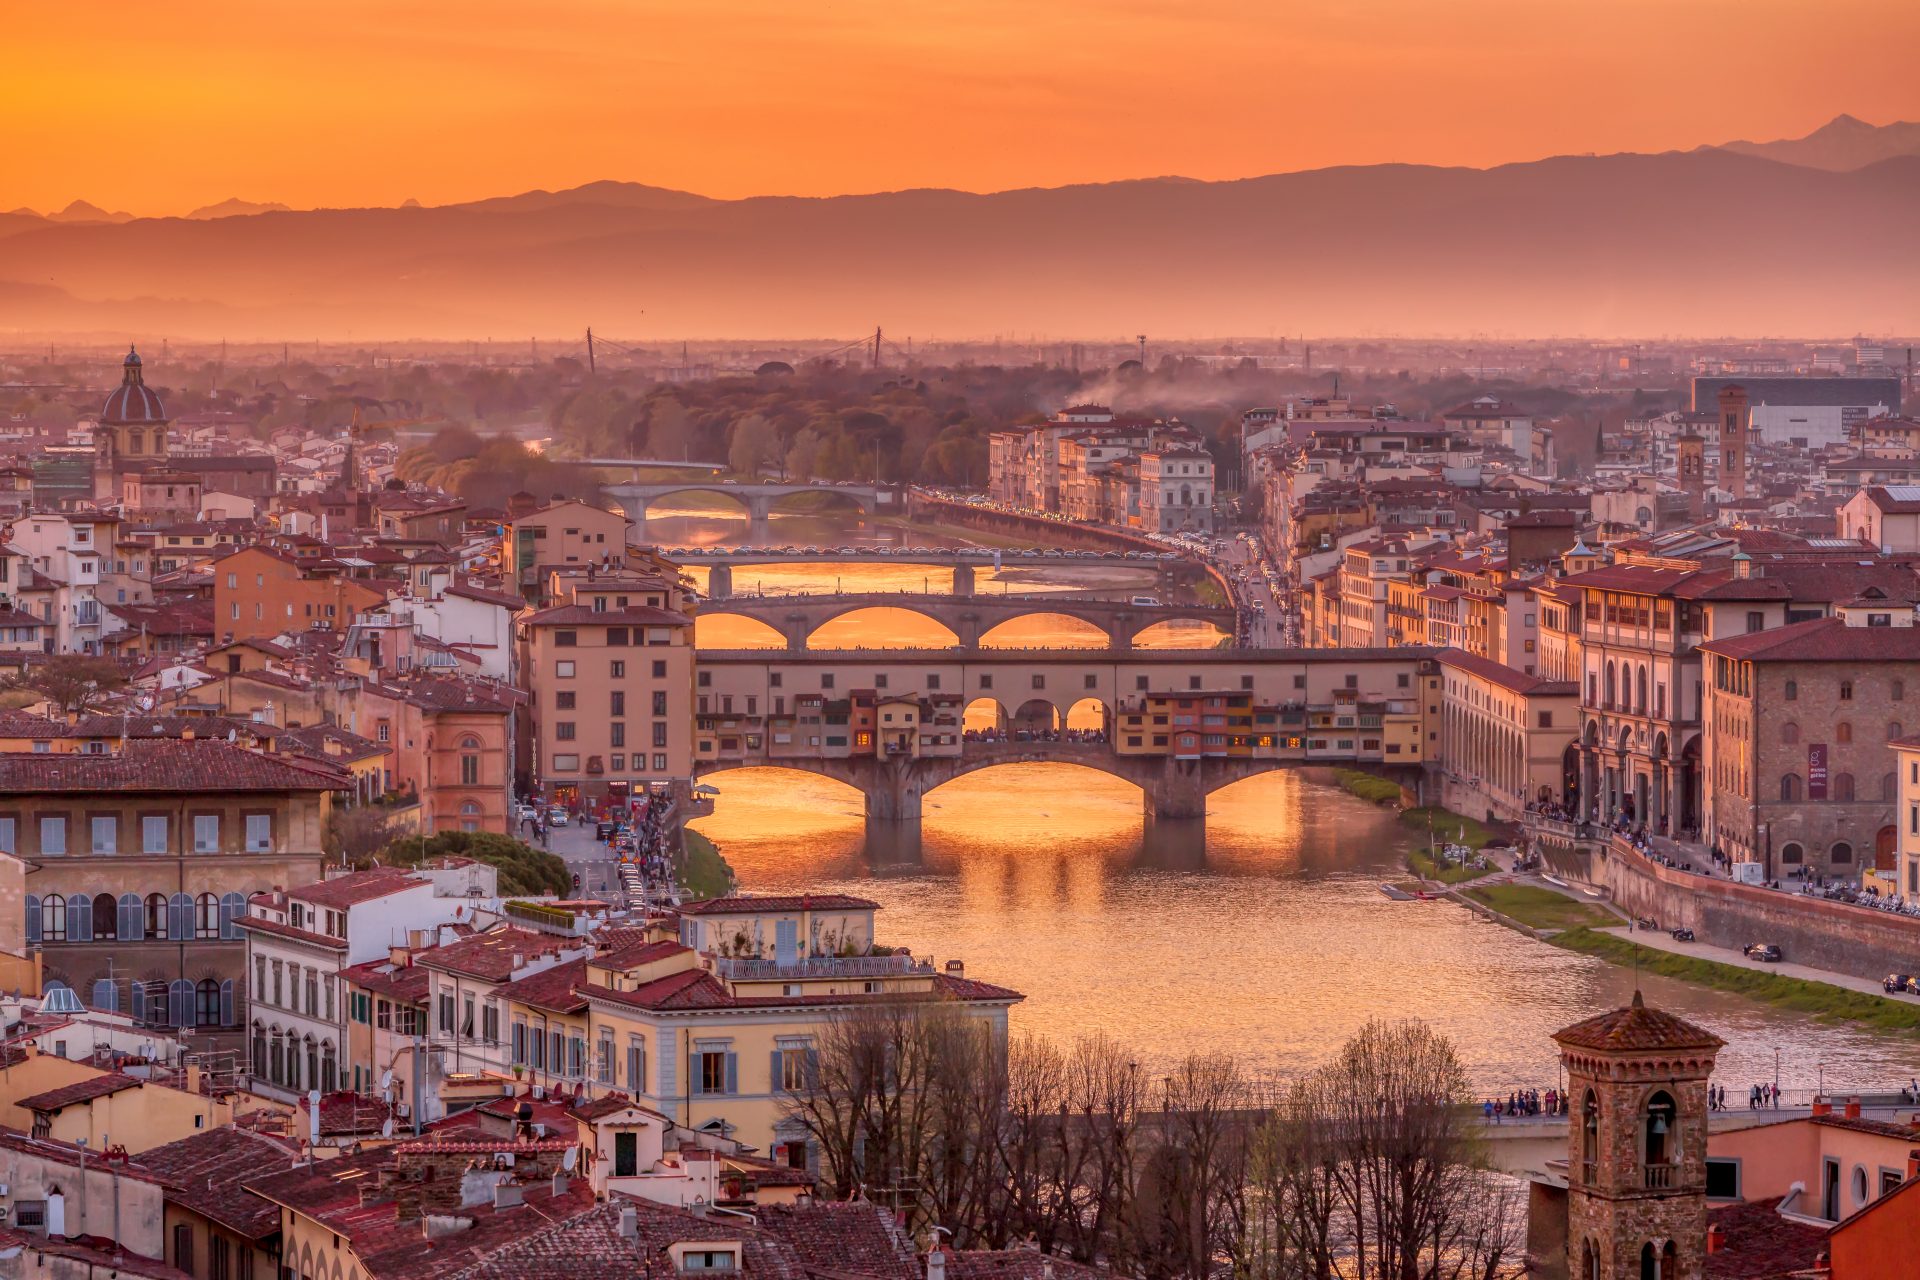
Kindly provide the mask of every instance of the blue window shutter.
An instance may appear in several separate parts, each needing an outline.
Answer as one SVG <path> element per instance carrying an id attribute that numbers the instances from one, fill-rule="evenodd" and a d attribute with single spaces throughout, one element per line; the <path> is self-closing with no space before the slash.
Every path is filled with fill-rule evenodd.
<path id="1" fill-rule="evenodd" d="M 176 1027 L 192 1026 L 193 1016 L 194 990 L 192 983 L 184 979 L 178 979 L 171 984 L 169 993 L 170 1019 L 171 1024 Z"/>
<path id="2" fill-rule="evenodd" d="M 91 899 L 85 893 L 77 893 L 68 900 L 68 937 L 70 941 L 87 942 L 92 940 L 92 916 Z"/>
<path id="3" fill-rule="evenodd" d="M 241 936 L 236 921 L 245 912 L 244 899 L 239 893 L 228 893 L 222 897 L 219 910 L 219 935 L 224 940 L 237 940 Z"/>
<path id="4" fill-rule="evenodd" d="M 780 1093 L 782 1086 L 782 1062 L 783 1054 L 778 1048 L 770 1053 L 769 1093 Z"/>
<path id="5" fill-rule="evenodd" d="M 26 941 L 37 943 L 42 941 L 41 901 L 38 895 L 30 894 L 25 898 L 26 910 Z"/>
<path id="6" fill-rule="evenodd" d="M 810 1088 L 815 1087 L 817 1083 L 818 1071 L 818 1050 L 809 1047 L 805 1052 L 803 1071 L 805 1083 Z"/>
<path id="7" fill-rule="evenodd" d="M 169 899 L 168 910 L 168 939 L 174 941 L 182 941 L 191 940 L 193 936 L 193 899 L 185 893 L 176 893 Z"/>
<path id="8" fill-rule="evenodd" d="M 139 897 L 130 893 L 120 895 L 118 902 L 118 934 L 121 941 L 144 941 L 144 921 L 141 901 Z"/>
<path id="9" fill-rule="evenodd" d="M 737 1065 L 737 1055 L 729 1051 L 725 1056 L 725 1092 L 730 1095 L 738 1094 Z"/>
<path id="10" fill-rule="evenodd" d="M 220 983 L 220 1014 L 222 1025 L 231 1026 L 236 1025 L 235 1010 L 235 982 L 229 978 Z"/>
<path id="11" fill-rule="evenodd" d="M 99 979 L 93 985 L 91 1004 L 94 1008 L 109 1012 L 117 1012 L 117 993 L 114 983 L 108 979 Z"/>
<path id="12" fill-rule="evenodd" d="M 674 1041 L 674 1033 L 669 1028 L 657 1028 L 655 1050 L 659 1076 L 659 1096 L 663 1098 L 673 1097 L 679 1092 L 677 1073 L 680 1064 Z"/>
<path id="13" fill-rule="evenodd" d="M 793 920 L 778 920 L 776 924 L 776 964 L 781 967 L 793 967 L 797 962 L 798 922 Z"/>

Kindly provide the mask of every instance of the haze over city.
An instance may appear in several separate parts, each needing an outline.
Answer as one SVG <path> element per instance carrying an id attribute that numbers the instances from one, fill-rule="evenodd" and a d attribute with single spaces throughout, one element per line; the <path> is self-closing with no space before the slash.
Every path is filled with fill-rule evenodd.
<path id="1" fill-rule="evenodd" d="M 1920 7 L 1883 0 L 815 0 L 184 0 L 166 7 L 107 0 L 8 13 L 0 171 L 0 1280 L 1911 1280 L 1920 1272 L 1920 361 Z"/>

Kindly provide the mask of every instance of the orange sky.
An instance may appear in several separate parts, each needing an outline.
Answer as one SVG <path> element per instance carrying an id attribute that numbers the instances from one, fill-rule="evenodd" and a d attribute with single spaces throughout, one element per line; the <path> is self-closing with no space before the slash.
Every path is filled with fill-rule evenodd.
<path id="1" fill-rule="evenodd" d="M 180 0 L 165 5 L 99 0 L 9 6 L 7 75 L 0 77 L 0 206 L 59 207 L 77 196 L 132 213 L 173 213 L 234 195 L 301 206 L 446 202 L 616 177 L 728 196 L 774 192 L 816 194 L 936 185 L 980 190 L 1177 173 L 1215 179 L 1326 165 L 1396 160 L 1481 165 L 1563 152 L 1667 149 L 1741 137 L 1799 136 L 1843 110 L 1875 122 L 1920 117 L 1913 51 L 1920 46 L 1920 5 L 1907 0 L 972 0 Z"/>

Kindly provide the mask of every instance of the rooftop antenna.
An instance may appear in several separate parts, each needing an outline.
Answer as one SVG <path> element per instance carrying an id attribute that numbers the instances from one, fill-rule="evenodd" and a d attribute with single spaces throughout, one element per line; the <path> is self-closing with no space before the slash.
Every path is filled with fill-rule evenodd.
<path id="1" fill-rule="evenodd" d="M 590 374 L 597 372 L 597 367 L 595 355 L 593 331 L 589 325 L 586 331 L 586 342 Z"/>

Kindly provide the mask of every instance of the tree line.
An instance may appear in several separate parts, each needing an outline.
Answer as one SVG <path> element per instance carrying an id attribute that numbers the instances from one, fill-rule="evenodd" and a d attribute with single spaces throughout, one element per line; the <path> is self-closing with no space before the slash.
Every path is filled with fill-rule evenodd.
<path id="1" fill-rule="evenodd" d="M 1103 1034 L 1061 1046 L 1030 1036 L 1003 1043 L 985 1021 L 944 1004 L 890 1003 L 856 1010 L 827 1025 L 809 1061 L 805 1085 L 786 1095 L 785 1115 L 813 1140 L 823 1187 L 840 1198 L 863 1196 L 900 1209 L 914 1229 L 950 1232 L 957 1247 L 998 1249 L 1028 1242 L 1043 1252 L 1153 1280 L 1492 1280 L 1520 1273 L 1524 1194 L 1516 1182 L 1486 1168 L 1466 1074 L 1451 1043 L 1422 1022 L 1370 1022 L 1323 1067 L 1277 1082 L 1226 1051 L 1195 1052 L 1156 1072 Z"/>

